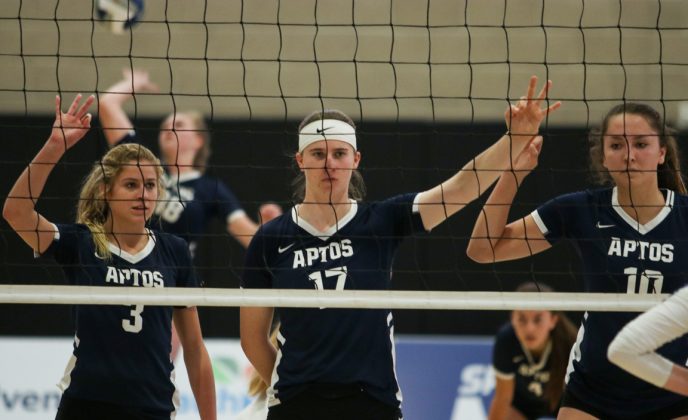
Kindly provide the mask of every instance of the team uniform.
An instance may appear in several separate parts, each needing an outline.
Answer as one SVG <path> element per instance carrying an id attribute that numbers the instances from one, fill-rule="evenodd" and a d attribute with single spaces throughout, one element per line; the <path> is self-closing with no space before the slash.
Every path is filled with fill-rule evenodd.
<path id="1" fill-rule="evenodd" d="M 76 327 L 73 353 L 59 387 L 64 391 L 61 406 L 71 401 L 83 401 L 87 403 L 101 403 L 129 407 L 133 418 L 172 419 L 179 403 L 174 382 L 174 366 L 170 360 L 172 308 L 161 306 L 127 305 L 78 305 L 73 308 Z M 70 284 L 75 285 L 118 287 L 196 287 L 197 283 L 186 242 L 172 235 L 150 231 L 147 245 L 138 254 L 132 255 L 111 244 L 112 261 L 105 261 L 97 254 L 90 231 L 86 226 L 78 224 L 57 224 L 56 238 L 44 254 L 53 258 L 60 264 Z"/>
<path id="2" fill-rule="evenodd" d="M 492 358 L 493 368 L 496 376 L 501 379 L 514 381 L 514 392 L 511 405 L 527 418 L 532 419 L 543 417 L 556 417 L 557 410 L 550 410 L 549 402 L 544 395 L 550 376 L 551 362 L 550 358 L 551 350 L 551 341 L 546 347 L 539 360 L 535 360 L 528 349 L 521 345 L 511 324 L 507 322 L 498 332 L 495 339 Z"/>
<path id="3" fill-rule="evenodd" d="M 217 178 L 205 174 L 198 171 L 190 171 L 177 176 L 166 174 L 163 178 L 164 187 L 166 192 L 164 199 L 160 200 L 156 207 L 152 221 L 152 226 L 159 227 L 162 231 L 179 236 L 188 242 L 192 255 L 194 255 L 197 244 L 211 219 L 217 217 L 229 224 L 238 217 L 246 215 L 236 197 L 226 184 Z M 134 133 L 130 133 L 117 143 L 140 143 Z"/>
<path id="4" fill-rule="evenodd" d="M 685 234 L 688 230 L 688 197 L 677 194 L 670 190 L 661 190 L 666 199 L 665 205 L 656 217 L 642 226 L 623 211 L 618 202 L 617 187 L 567 194 L 549 201 L 531 214 L 548 242 L 554 243 L 563 238 L 570 238 L 581 258 L 585 290 L 591 292 L 644 294 L 649 293 L 673 293 L 687 283 L 685 275 L 688 270 L 688 247 Z M 688 401 L 683 397 L 655 387 L 633 376 L 611 363 L 607 358 L 607 349 L 614 336 L 638 313 L 606 312 L 591 312 L 585 314 L 571 353 L 566 379 L 567 385 L 564 406 L 569 397 L 591 414 L 608 418 L 630 419 L 635 418 L 662 418 L 661 411 L 668 408 L 673 415 L 688 414 Z M 684 336 L 660 348 L 659 353 L 676 363 L 685 364 L 688 357 L 688 338 Z"/>
<path id="5" fill-rule="evenodd" d="M 261 227 L 249 246 L 242 282 L 242 288 L 261 288 L 359 290 L 384 290 L 390 288 L 391 270 L 397 248 L 405 236 L 425 231 L 415 203 L 416 194 L 404 194 L 380 202 L 365 204 L 352 201 L 350 211 L 334 226 L 326 232 L 320 232 L 299 217 L 297 207 Z M 350 385 L 388 406 L 400 407 L 401 395 L 396 377 L 393 334 L 394 326 L 391 310 L 384 309 L 278 308 L 281 323 L 278 335 L 278 353 L 268 394 L 268 406 L 273 407 L 296 398 L 311 387 L 326 393 L 330 384 Z"/>

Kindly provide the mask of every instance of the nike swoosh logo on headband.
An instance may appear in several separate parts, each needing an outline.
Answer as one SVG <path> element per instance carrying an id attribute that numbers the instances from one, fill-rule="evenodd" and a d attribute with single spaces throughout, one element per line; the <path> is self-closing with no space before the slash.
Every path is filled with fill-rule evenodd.
<path id="1" fill-rule="evenodd" d="M 316 132 L 317 134 L 321 134 L 325 132 L 327 130 L 332 128 L 334 127 L 324 127 L 323 129 L 317 128 L 316 127 Z"/>

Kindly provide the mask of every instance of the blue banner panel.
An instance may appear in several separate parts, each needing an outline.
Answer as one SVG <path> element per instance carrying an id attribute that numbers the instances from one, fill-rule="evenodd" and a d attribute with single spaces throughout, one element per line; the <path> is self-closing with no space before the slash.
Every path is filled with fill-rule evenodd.
<path id="1" fill-rule="evenodd" d="M 495 383 L 491 367 L 492 338 L 458 338 L 454 339 L 399 336 L 396 341 L 397 359 L 397 372 L 403 395 L 402 408 L 405 420 L 479 420 L 487 418 L 487 411 L 493 394 Z"/>

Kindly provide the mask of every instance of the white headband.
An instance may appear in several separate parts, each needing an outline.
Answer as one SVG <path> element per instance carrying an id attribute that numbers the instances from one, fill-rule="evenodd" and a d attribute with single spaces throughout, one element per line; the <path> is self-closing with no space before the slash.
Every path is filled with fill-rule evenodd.
<path id="1" fill-rule="evenodd" d="M 337 140 L 345 142 L 349 144 L 357 151 L 356 137 L 355 128 L 343 121 L 334 119 L 325 119 L 313 121 L 306 125 L 299 133 L 299 152 L 301 152 L 312 143 L 323 140 Z"/>

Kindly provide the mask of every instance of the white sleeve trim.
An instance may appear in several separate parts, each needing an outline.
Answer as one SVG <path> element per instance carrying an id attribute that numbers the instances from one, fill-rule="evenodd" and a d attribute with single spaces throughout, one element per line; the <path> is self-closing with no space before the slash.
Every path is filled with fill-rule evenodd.
<path id="1" fill-rule="evenodd" d="M 654 351 L 664 344 L 688 332 L 688 286 L 677 292 L 664 302 L 654 307 L 625 326 L 609 346 L 608 355 L 610 361 L 638 377 L 658 387 L 663 387 L 671 374 L 674 363 Z"/>
<path id="2" fill-rule="evenodd" d="M 239 218 L 241 217 L 245 217 L 246 215 L 245 211 L 242 209 L 238 209 L 229 214 L 226 219 L 228 224 L 231 224 Z"/>
<path id="3" fill-rule="evenodd" d="M 60 234 L 59 230 L 55 224 L 51 223 L 52 228 L 53 226 L 54 231 L 54 235 L 53 242 L 58 241 L 60 238 Z M 38 258 L 42 255 L 40 253 L 35 250 L 33 250 L 33 256 L 34 258 Z"/>
<path id="4" fill-rule="evenodd" d="M 419 213 L 419 204 L 420 198 L 423 193 L 418 193 L 414 198 L 412 206 L 412 212 L 415 213 Z"/>
<path id="5" fill-rule="evenodd" d="M 496 369 L 493 364 L 492 369 L 494 373 L 494 374 L 497 378 L 505 380 L 509 380 L 514 379 L 515 375 L 515 373 L 508 373 L 502 372 L 497 369 Z"/>
<path id="6" fill-rule="evenodd" d="M 547 235 L 549 232 L 549 230 L 540 216 L 537 210 L 534 210 L 531 214 L 536 224 L 540 230 L 543 235 Z"/>

